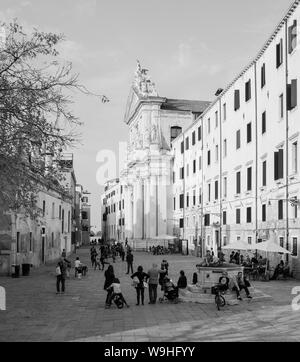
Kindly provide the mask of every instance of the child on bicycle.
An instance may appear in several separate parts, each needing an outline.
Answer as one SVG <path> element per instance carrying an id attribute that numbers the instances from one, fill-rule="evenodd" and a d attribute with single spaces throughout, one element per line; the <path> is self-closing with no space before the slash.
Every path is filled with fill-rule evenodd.
<path id="1" fill-rule="evenodd" d="M 127 307 L 128 309 L 129 307 L 129 306 L 126 301 L 122 293 L 121 288 L 120 281 L 118 278 L 114 278 L 113 283 L 106 289 L 110 289 L 110 287 L 113 291 L 109 299 L 108 304 L 110 306 L 113 299 L 117 296 L 119 296 L 119 297 Z"/>

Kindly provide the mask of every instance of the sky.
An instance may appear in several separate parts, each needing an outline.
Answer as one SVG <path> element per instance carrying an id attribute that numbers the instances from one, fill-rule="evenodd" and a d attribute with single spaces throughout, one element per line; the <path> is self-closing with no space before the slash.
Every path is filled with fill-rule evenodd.
<path id="1" fill-rule="evenodd" d="M 60 47 L 60 58 L 73 62 L 73 70 L 80 75 L 80 82 L 96 94 L 105 94 L 111 101 L 103 104 L 97 98 L 75 93 L 73 108 L 75 113 L 83 123 L 80 144 L 70 151 L 74 154 L 74 164 L 77 182 L 90 192 L 90 202 L 92 206 L 92 225 L 99 231 L 101 222 L 101 208 L 100 197 L 103 186 L 98 184 L 96 176 L 101 164 L 96 156 L 103 150 L 111 150 L 119 157 L 119 142 L 126 142 L 128 138 L 128 129 L 124 122 L 124 115 L 127 100 L 138 58 L 143 67 L 147 68 L 160 96 L 171 98 L 212 101 L 217 89 L 225 87 L 257 53 L 281 19 L 292 2 L 291 0 L 213 0 L 74 0 L 0 0 L 0 21 L 10 22 L 14 17 L 27 29 L 37 28 L 42 31 L 64 34 L 66 39 Z"/>

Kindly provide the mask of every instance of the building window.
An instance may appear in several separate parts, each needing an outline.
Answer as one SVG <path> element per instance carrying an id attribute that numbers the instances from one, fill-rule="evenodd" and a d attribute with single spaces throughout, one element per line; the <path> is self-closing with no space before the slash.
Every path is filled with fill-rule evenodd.
<path id="1" fill-rule="evenodd" d="M 279 103 L 280 115 L 280 119 L 283 119 L 284 115 L 284 96 L 282 93 L 279 97 Z"/>
<path id="2" fill-rule="evenodd" d="M 174 204 L 174 210 L 176 210 L 176 198 L 174 197 L 173 202 L 174 200 L 173 206 Z"/>
<path id="3" fill-rule="evenodd" d="M 278 219 L 281 220 L 283 219 L 283 200 L 278 200 Z"/>
<path id="4" fill-rule="evenodd" d="M 288 49 L 290 55 L 296 47 L 297 45 L 297 20 L 294 20 L 293 25 L 288 28 Z"/>
<path id="5" fill-rule="evenodd" d="M 199 160 L 199 170 L 203 169 L 202 168 L 202 158 L 200 155 Z"/>
<path id="6" fill-rule="evenodd" d="M 177 126 L 173 126 L 172 128 L 171 126 L 171 142 L 173 142 L 182 132 L 182 128 Z"/>
<path id="7" fill-rule="evenodd" d="M 189 137 L 187 137 L 185 141 L 186 142 L 186 146 L 185 144 L 186 147 L 185 147 L 187 151 L 188 149 L 189 151 Z"/>
<path id="8" fill-rule="evenodd" d="M 251 216 L 252 212 L 252 208 L 251 207 L 247 207 L 246 214 L 247 212 L 247 223 L 251 223 L 252 221 L 252 214 Z"/>
<path id="9" fill-rule="evenodd" d="M 223 246 L 226 246 L 227 244 L 227 238 L 225 235 L 223 238 Z"/>
<path id="10" fill-rule="evenodd" d="M 237 111 L 240 107 L 240 90 L 235 90 L 234 93 L 234 110 Z"/>
<path id="11" fill-rule="evenodd" d="M 293 109 L 297 106 L 297 79 L 293 79 L 290 84 L 287 85 L 287 108 L 289 111 Z"/>
<path id="12" fill-rule="evenodd" d="M 223 144 L 223 153 L 225 159 L 227 156 L 227 139 L 224 139 Z"/>
<path id="13" fill-rule="evenodd" d="M 292 202 L 291 203 L 293 210 L 293 215 L 294 219 L 297 219 L 298 215 L 298 210 L 297 197 L 293 197 L 295 198 L 292 198 Z"/>
<path id="14" fill-rule="evenodd" d="M 266 204 L 263 204 L 262 207 L 262 222 L 266 222 Z"/>
<path id="15" fill-rule="evenodd" d="M 227 212 L 225 211 L 223 211 L 223 225 L 227 225 Z"/>
<path id="16" fill-rule="evenodd" d="M 201 141 L 202 137 L 202 133 L 201 126 L 199 126 L 198 129 L 198 141 Z"/>
<path id="17" fill-rule="evenodd" d="M 218 126 L 218 111 L 216 111 L 215 114 L 215 128 L 219 127 Z"/>
<path id="18" fill-rule="evenodd" d="M 62 211 L 61 205 L 59 205 L 59 220 L 61 220 L 61 209 Z"/>
<path id="19" fill-rule="evenodd" d="M 29 235 L 29 251 L 32 252 L 33 250 L 33 245 L 32 232 L 30 232 Z"/>
<path id="20" fill-rule="evenodd" d="M 195 130 L 192 134 L 192 145 L 195 145 L 196 141 L 196 135 Z"/>
<path id="21" fill-rule="evenodd" d="M 176 181 L 175 172 L 173 171 L 172 175 L 173 185 Z"/>
<path id="22" fill-rule="evenodd" d="M 179 220 L 179 226 L 180 228 L 184 228 L 184 220 L 185 219 L 181 218 Z"/>
<path id="23" fill-rule="evenodd" d="M 215 181 L 215 200 L 218 200 L 218 181 Z"/>
<path id="24" fill-rule="evenodd" d="M 124 210 L 124 198 L 122 201 L 122 207 Z"/>
<path id="25" fill-rule="evenodd" d="M 68 211 L 68 233 L 70 233 L 70 229 L 71 219 L 70 211 Z"/>
<path id="26" fill-rule="evenodd" d="M 266 133 L 266 112 L 263 112 L 262 115 L 262 134 Z"/>
<path id="27" fill-rule="evenodd" d="M 187 172 L 187 177 L 189 177 L 189 165 L 188 163 L 186 168 Z"/>
<path id="28" fill-rule="evenodd" d="M 226 198 L 227 196 L 227 177 L 224 177 L 223 182 L 223 197 Z"/>
<path id="29" fill-rule="evenodd" d="M 249 79 L 249 81 L 245 83 L 245 100 L 246 102 L 250 100 L 251 98 L 251 79 Z"/>
<path id="30" fill-rule="evenodd" d="M 215 162 L 217 163 L 219 159 L 219 156 L 218 158 L 219 154 L 219 147 L 217 144 L 215 147 Z"/>
<path id="31" fill-rule="evenodd" d="M 193 190 L 193 206 L 197 205 L 196 204 L 196 190 Z"/>
<path id="32" fill-rule="evenodd" d="M 202 190 L 200 187 L 199 192 L 199 203 L 201 206 L 202 202 Z"/>
<path id="33" fill-rule="evenodd" d="M 280 39 L 280 41 L 276 46 L 276 67 L 279 68 L 283 62 L 283 39 Z"/>
<path id="34" fill-rule="evenodd" d="M 240 171 L 236 173 L 236 193 L 239 194 L 241 193 L 241 173 Z"/>
<path id="35" fill-rule="evenodd" d="M 62 233 L 64 233 L 64 209 L 62 209 Z"/>
<path id="36" fill-rule="evenodd" d="M 240 224 L 241 222 L 241 210 L 240 209 L 236 209 L 236 224 Z"/>
<path id="37" fill-rule="evenodd" d="M 181 145 L 181 154 L 185 153 L 184 152 L 184 143 L 182 140 Z"/>
<path id="38" fill-rule="evenodd" d="M 266 160 L 262 162 L 262 185 L 263 187 L 267 185 L 267 162 Z"/>
<path id="39" fill-rule="evenodd" d="M 210 203 L 211 199 L 211 184 L 208 184 L 208 200 Z"/>
<path id="40" fill-rule="evenodd" d="M 189 206 L 189 193 L 187 193 L 186 200 L 186 205 L 188 209 Z"/>
<path id="41" fill-rule="evenodd" d="M 211 162 L 210 155 L 210 149 L 207 154 L 207 158 L 208 166 L 209 166 Z"/>
<path id="42" fill-rule="evenodd" d="M 247 168 L 247 191 L 251 191 L 252 189 L 252 167 L 248 167 L 250 168 Z"/>
<path id="43" fill-rule="evenodd" d="M 248 244 L 251 245 L 252 245 L 252 237 L 248 237 Z"/>
<path id="44" fill-rule="evenodd" d="M 195 175 L 196 171 L 196 160 L 193 160 L 193 172 Z"/>
<path id="45" fill-rule="evenodd" d="M 298 143 L 297 141 L 292 143 L 292 171 L 293 173 L 297 173 L 298 171 Z"/>
<path id="46" fill-rule="evenodd" d="M 283 149 L 279 149 L 278 151 L 274 153 L 274 179 L 275 181 L 283 178 L 284 174 L 283 173 L 284 168 L 283 159 Z"/>
<path id="47" fill-rule="evenodd" d="M 184 194 L 180 194 L 180 209 L 183 209 L 184 207 Z"/>
<path id="48" fill-rule="evenodd" d="M 281 247 L 284 247 L 284 238 L 282 237 L 279 238 L 279 243 Z"/>
<path id="49" fill-rule="evenodd" d="M 43 217 L 45 217 L 46 206 L 46 202 L 44 201 L 43 200 L 42 213 L 43 213 Z"/>
<path id="50" fill-rule="evenodd" d="M 54 248 L 54 232 L 52 232 L 51 235 L 51 248 Z"/>
<path id="51" fill-rule="evenodd" d="M 224 103 L 223 106 L 223 120 L 226 121 L 227 115 L 226 103 Z"/>
<path id="52" fill-rule="evenodd" d="M 180 169 L 180 179 L 184 179 L 184 167 L 183 167 L 181 168 Z"/>
<path id="53" fill-rule="evenodd" d="M 252 127 L 251 123 L 248 123 L 247 126 L 247 143 L 250 143 L 252 140 Z"/>
<path id="54" fill-rule="evenodd" d="M 210 133 L 211 129 L 210 125 L 211 127 L 210 122 L 210 118 L 208 118 L 207 123 L 207 129 L 209 135 Z"/>
<path id="55" fill-rule="evenodd" d="M 261 88 L 263 88 L 265 86 L 266 82 L 266 67 L 265 62 L 261 68 Z"/>
<path id="56" fill-rule="evenodd" d="M 240 141 L 240 131 L 239 129 L 236 133 L 236 149 L 240 149 L 241 144 Z"/>
<path id="57" fill-rule="evenodd" d="M 297 256 L 298 254 L 298 247 L 297 238 L 294 237 L 293 240 L 292 254 L 293 256 Z"/>
<path id="58" fill-rule="evenodd" d="M 204 217 L 204 226 L 210 226 L 210 214 L 205 214 Z"/>

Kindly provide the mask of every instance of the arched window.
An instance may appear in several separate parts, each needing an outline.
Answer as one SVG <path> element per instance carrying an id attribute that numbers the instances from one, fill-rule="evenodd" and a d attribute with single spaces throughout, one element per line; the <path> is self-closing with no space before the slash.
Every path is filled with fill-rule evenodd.
<path id="1" fill-rule="evenodd" d="M 173 142 L 173 140 L 177 138 L 182 132 L 182 128 L 178 126 L 172 126 L 171 129 L 171 142 Z"/>

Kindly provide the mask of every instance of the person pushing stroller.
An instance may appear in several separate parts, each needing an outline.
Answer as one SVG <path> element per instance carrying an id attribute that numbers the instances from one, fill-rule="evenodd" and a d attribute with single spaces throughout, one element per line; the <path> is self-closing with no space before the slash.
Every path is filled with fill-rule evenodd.
<path id="1" fill-rule="evenodd" d="M 168 276 L 165 276 L 163 280 L 162 288 L 164 293 L 162 298 L 158 299 L 161 303 L 166 300 L 177 303 L 179 294 L 178 293 L 178 286 L 177 288 Z"/>

